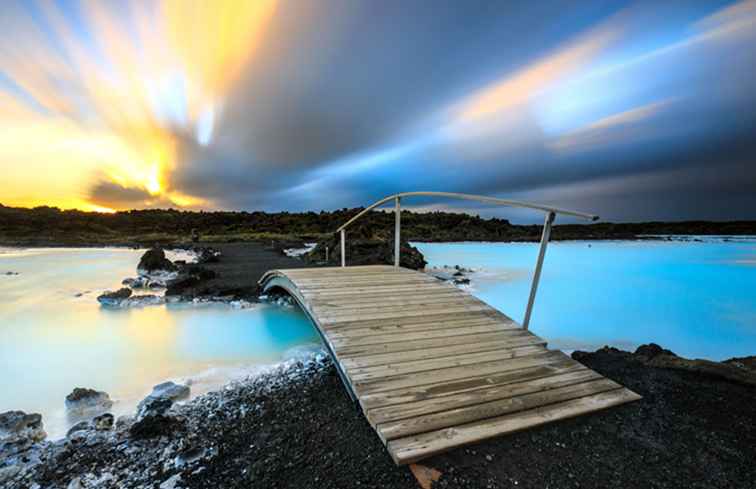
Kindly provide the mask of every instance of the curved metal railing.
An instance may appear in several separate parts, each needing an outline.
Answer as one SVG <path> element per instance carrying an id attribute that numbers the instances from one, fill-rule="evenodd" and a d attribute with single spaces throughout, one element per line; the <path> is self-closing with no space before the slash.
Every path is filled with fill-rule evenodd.
<path id="1" fill-rule="evenodd" d="M 394 266 L 399 267 L 400 259 L 401 198 L 415 196 L 431 196 L 475 201 L 499 205 L 537 210 L 546 213 L 536 267 L 534 273 L 528 302 L 523 323 L 524 329 L 528 329 L 534 302 L 537 290 L 546 249 L 550 236 L 552 224 L 557 214 L 567 215 L 593 221 L 599 220 L 599 216 L 582 212 L 564 209 L 531 203 L 485 196 L 459 193 L 423 191 L 398 193 L 388 196 L 372 204 L 353 217 L 343 225 L 336 230 L 340 235 L 341 266 L 346 267 L 346 243 L 345 231 L 349 226 L 370 211 L 390 201 L 394 200 L 395 223 Z"/>

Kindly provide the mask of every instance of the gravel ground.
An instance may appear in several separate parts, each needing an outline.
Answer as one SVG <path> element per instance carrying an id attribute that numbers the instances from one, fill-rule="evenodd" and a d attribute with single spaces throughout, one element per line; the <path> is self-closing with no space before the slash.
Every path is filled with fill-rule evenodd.
<path id="1" fill-rule="evenodd" d="M 418 488 L 409 468 L 395 466 L 372 429 L 348 398 L 329 359 L 322 354 L 307 363 L 288 363 L 266 375 L 238 383 L 169 410 L 164 436 L 137 440 L 130 432 L 134 419 L 121 420 L 116 431 L 103 433 L 92 430 L 39 449 L 42 462 L 18 475 L 5 487 L 62 487 L 319 488 Z M 443 474 L 433 488 L 753 488 L 756 477 L 756 388 L 693 373 L 647 366 L 630 353 L 607 349 L 579 357 L 586 365 L 644 395 L 644 400 L 598 413 L 503 437 L 423 461 Z"/>

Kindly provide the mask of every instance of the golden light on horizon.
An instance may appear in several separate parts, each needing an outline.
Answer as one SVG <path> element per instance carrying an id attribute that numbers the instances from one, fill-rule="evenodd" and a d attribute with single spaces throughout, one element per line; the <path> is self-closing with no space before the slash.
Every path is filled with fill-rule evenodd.
<path id="1" fill-rule="evenodd" d="M 128 15 L 103 2 L 87 2 L 83 14 L 83 26 L 74 24 L 55 3 L 41 4 L 40 13 L 53 32 L 53 41 L 20 6 L 0 26 L 9 28 L 11 37 L 21 40 L 16 49 L 0 48 L 0 69 L 18 89 L 16 94 L 0 93 L 3 109 L 0 119 L 5 131 L 0 135 L 0 159 L 13 170 L 7 177 L 10 185 L 2 197 L 2 204 L 28 206 L 45 204 L 108 212 L 129 205 L 92 192 L 100 183 L 117 185 L 121 193 L 140 199 L 142 206 L 194 206 L 208 204 L 201 199 L 180 193 L 172 187 L 171 176 L 177 167 L 178 145 L 189 140 L 203 146 L 212 143 L 214 125 L 221 113 L 224 101 L 263 40 L 265 29 L 276 9 L 277 0 L 193 2 L 169 0 L 153 4 L 138 2 L 127 5 Z M 82 27 L 92 39 L 81 36 Z"/>

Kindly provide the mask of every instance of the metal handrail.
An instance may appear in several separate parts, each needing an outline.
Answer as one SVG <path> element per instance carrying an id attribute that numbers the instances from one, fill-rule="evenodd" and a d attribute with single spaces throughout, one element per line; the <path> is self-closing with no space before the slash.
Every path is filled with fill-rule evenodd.
<path id="1" fill-rule="evenodd" d="M 442 192 L 417 191 L 393 194 L 374 203 L 360 212 L 336 230 L 340 235 L 341 266 L 346 267 L 345 229 L 368 212 L 389 201 L 394 200 L 395 223 L 394 266 L 399 268 L 400 260 L 400 248 L 401 198 L 412 196 L 430 196 L 452 198 L 464 200 L 471 200 L 499 205 L 524 208 L 538 210 L 546 213 L 539 251 L 527 306 L 523 323 L 524 329 L 528 329 L 540 277 L 546 249 L 550 236 L 552 225 L 557 214 L 562 214 L 594 221 L 598 220 L 599 216 L 591 214 L 525 202 L 469 194 Z"/>

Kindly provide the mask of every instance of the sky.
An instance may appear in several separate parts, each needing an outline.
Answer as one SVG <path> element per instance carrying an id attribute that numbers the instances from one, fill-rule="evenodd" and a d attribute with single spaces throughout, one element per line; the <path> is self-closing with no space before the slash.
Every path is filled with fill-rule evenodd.
<path id="1" fill-rule="evenodd" d="M 599 214 L 605 221 L 756 219 L 756 1 L 565 1 L 343 0 L 86 1 L 5 1 L 0 4 L 0 161 L 0 204 L 18 206 L 50 205 L 107 212 L 135 208 L 316 211 L 367 205 L 395 192 L 427 190 L 470 193 L 549 204 Z M 404 203 L 418 210 L 454 210 L 535 223 L 543 218 L 538 213 L 426 198 Z"/>

